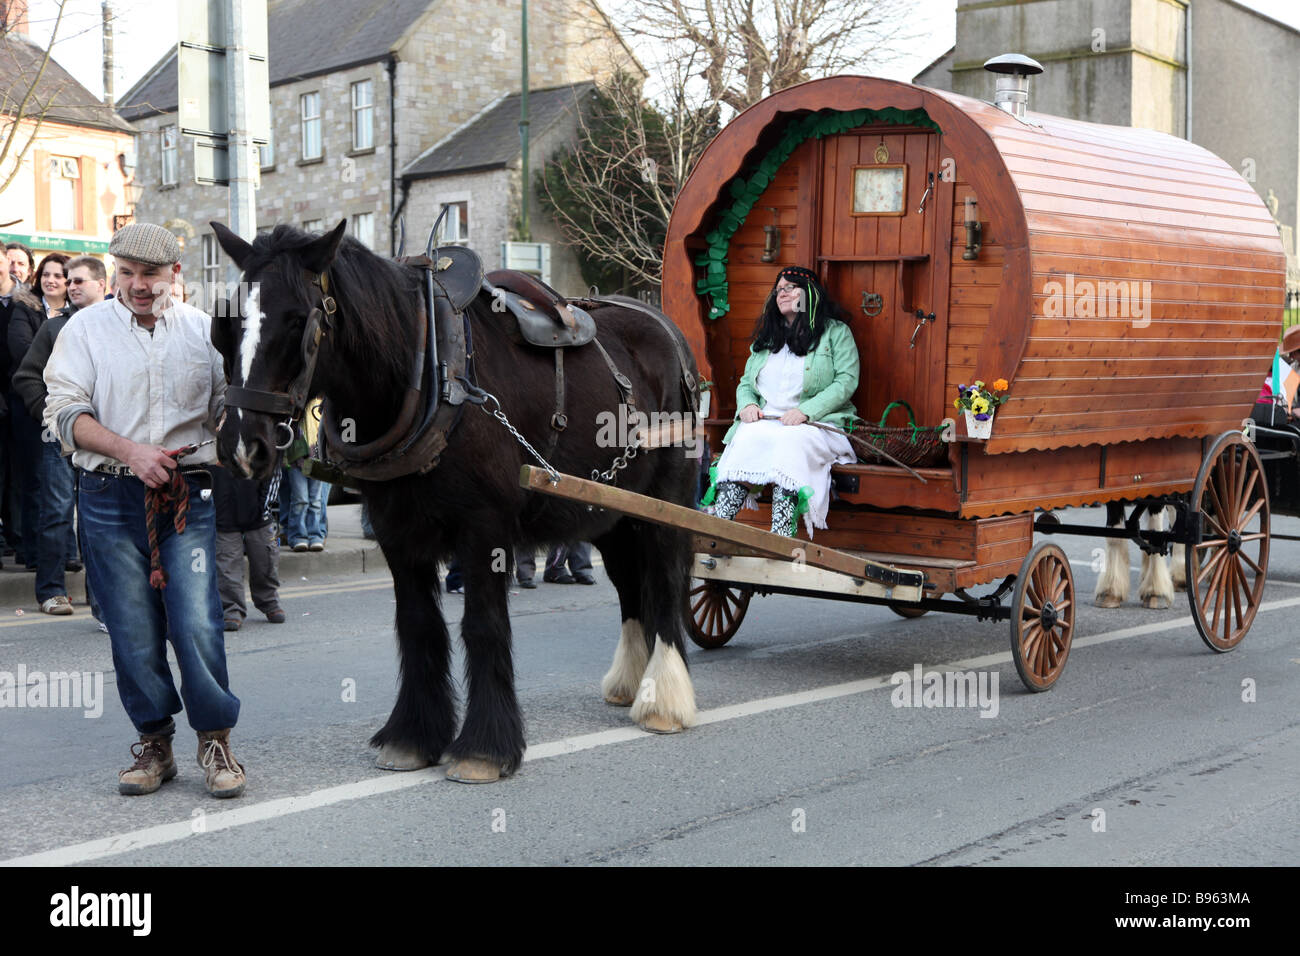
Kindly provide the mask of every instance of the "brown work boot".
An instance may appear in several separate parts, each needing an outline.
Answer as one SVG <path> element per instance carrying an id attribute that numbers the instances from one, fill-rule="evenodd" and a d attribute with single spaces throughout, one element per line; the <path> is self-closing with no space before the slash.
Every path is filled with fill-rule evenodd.
<path id="1" fill-rule="evenodd" d="M 157 791 L 162 783 L 175 777 L 177 772 L 172 746 L 173 727 L 171 731 L 158 734 L 142 734 L 140 740 L 132 745 L 131 750 L 136 759 L 132 767 L 119 772 L 119 792 L 124 795 L 143 795 Z"/>
<path id="2" fill-rule="evenodd" d="M 239 797 L 244 791 L 246 781 L 243 767 L 235 760 L 229 744 L 230 728 L 218 731 L 198 732 L 198 761 L 206 775 L 205 784 L 210 795 L 219 798 Z"/>

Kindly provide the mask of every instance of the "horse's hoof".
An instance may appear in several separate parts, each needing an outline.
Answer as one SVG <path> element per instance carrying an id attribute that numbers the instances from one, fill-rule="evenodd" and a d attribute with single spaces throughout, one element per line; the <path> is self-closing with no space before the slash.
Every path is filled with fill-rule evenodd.
<path id="1" fill-rule="evenodd" d="M 658 734 L 673 734 L 681 732 L 684 728 L 681 722 L 670 717 L 653 713 L 646 716 L 638 725 L 645 731 Z"/>
<path id="2" fill-rule="evenodd" d="M 1168 609 L 1172 606 L 1172 602 L 1169 598 L 1158 595 L 1151 595 L 1144 598 L 1142 602 L 1144 607 L 1151 609 L 1163 610 Z"/>
<path id="3" fill-rule="evenodd" d="M 632 693 L 625 695 L 612 693 L 607 695 L 603 698 L 607 704 L 619 707 L 630 707 L 633 703 L 636 696 Z"/>
<path id="4" fill-rule="evenodd" d="M 1123 600 L 1116 595 L 1107 593 L 1097 596 L 1094 603 L 1097 607 L 1106 608 L 1117 608 L 1123 606 Z"/>
<path id="5" fill-rule="evenodd" d="M 501 768 L 499 763 L 478 758 L 461 758 L 453 761 L 446 771 L 446 777 L 452 781 L 469 784 L 480 784 L 497 782 L 501 777 Z"/>
<path id="6" fill-rule="evenodd" d="M 393 744 L 384 744 L 376 758 L 376 766 L 381 769 L 396 771 L 411 771 L 421 769 L 430 766 L 431 762 L 423 753 Z"/>

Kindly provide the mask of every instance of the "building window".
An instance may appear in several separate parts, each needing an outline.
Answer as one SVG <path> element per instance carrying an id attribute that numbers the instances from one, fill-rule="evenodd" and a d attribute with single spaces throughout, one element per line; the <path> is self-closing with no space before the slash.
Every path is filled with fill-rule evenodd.
<path id="1" fill-rule="evenodd" d="M 374 145 L 373 126 L 373 81 L 368 79 L 351 84 L 352 136 L 352 147 L 354 151 L 373 149 Z"/>
<path id="2" fill-rule="evenodd" d="M 320 99 L 319 91 L 300 95 L 301 137 L 301 157 L 305 160 L 318 159 L 323 156 Z"/>
<path id="3" fill-rule="evenodd" d="M 161 185 L 165 186 L 176 185 L 178 181 L 177 159 L 178 153 L 178 143 L 177 128 L 173 126 L 166 126 L 161 129 Z"/>
<path id="4" fill-rule="evenodd" d="M 259 153 L 259 164 L 262 170 L 268 170 L 273 168 L 275 164 L 274 141 L 274 132 L 268 132 L 268 143 L 258 147 Z"/>
<path id="5" fill-rule="evenodd" d="M 369 212 L 355 214 L 352 218 L 352 232 L 354 237 L 368 248 L 373 248 L 374 240 L 374 213 Z"/>
<path id="6" fill-rule="evenodd" d="M 216 303 L 216 284 L 220 281 L 221 271 L 220 251 L 215 236 L 205 233 L 202 237 L 202 279 L 204 286 L 204 300 L 211 303 Z"/>
<path id="7" fill-rule="evenodd" d="M 441 208 L 447 212 L 443 224 L 440 241 L 444 243 L 466 243 L 469 238 L 468 229 L 469 225 L 467 201 L 456 202 L 443 204 Z"/>
<path id="8" fill-rule="evenodd" d="M 323 221 L 319 219 L 314 219 L 303 222 L 303 228 L 304 230 L 311 233 L 318 234 L 323 231 Z"/>
<path id="9" fill-rule="evenodd" d="M 52 156 L 50 160 L 50 228 L 59 231 L 76 231 L 80 229 L 80 160 L 73 157 Z"/>

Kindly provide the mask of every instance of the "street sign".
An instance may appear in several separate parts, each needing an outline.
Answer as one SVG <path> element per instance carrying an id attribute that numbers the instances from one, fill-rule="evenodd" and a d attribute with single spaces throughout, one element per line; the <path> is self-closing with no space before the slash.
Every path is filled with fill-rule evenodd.
<path id="1" fill-rule="evenodd" d="M 228 51 L 233 42 L 243 46 L 242 64 L 244 92 L 242 130 L 254 144 L 264 145 L 270 140 L 269 79 L 267 64 L 267 0 L 183 0 L 179 3 L 178 84 L 178 124 L 182 134 L 195 138 L 196 181 L 205 184 L 225 184 L 228 180 L 228 159 L 223 156 L 231 129 L 239 128 L 239 118 L 230 116 L 230 101 Z M 231 5 L 240 4 L 243 38 L 230 37 Z"/>

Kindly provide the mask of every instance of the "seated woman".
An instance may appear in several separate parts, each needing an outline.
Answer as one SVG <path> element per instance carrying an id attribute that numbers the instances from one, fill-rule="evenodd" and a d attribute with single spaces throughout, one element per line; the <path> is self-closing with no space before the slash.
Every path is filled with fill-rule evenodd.
<path id="1" fill-rule="evenodd" d="M 714 514 L 732 520 L 749 497 L 752 486 L 774 485 L 771 531 L 793 536 L 801 509 L 811 537 L 814 528 L 826 528 L 832 464 L 857 462 L 847 437 L 806 423 L 821 422 L 845 429 L 856 416 L 851 400 L 859 379 L 859 354 L 842 310 L 829 296 L 812 271 L 797 266 L 781 269 L 755 328 L 750 355 L 737 390 L 737 417 L 724 439 L 725 447 L 716 470 Z"/>
<path id="2" fill-rule="evenodd" d="M 1286 400 L 1280 384 L 1275 387 L 1273 380 L 1273 369 L 1271 367 L 1252 412 L 1252 419 L 1259 424 L 1271 427 L 1278 427 L 1286 424 L 1295 425 L 1300 424 L 1300 393 L 1290 409 L 1285 408 Z M 1300 371 L 1300 324 L 1287 329 L 1282 338 L 1279 348 L 1283 362 L 1288 364 L 1291 368 Z"/>

